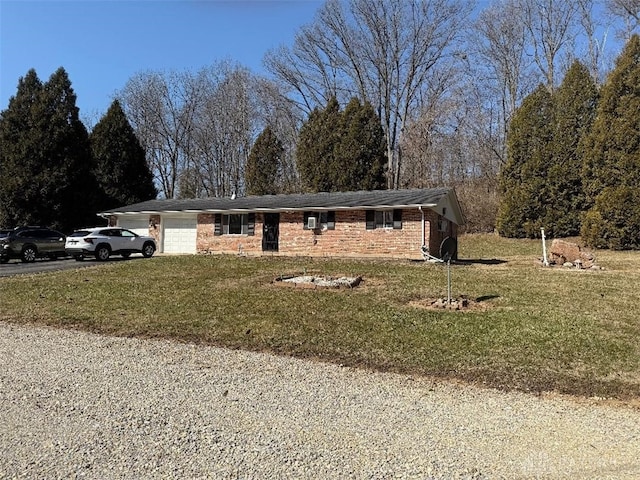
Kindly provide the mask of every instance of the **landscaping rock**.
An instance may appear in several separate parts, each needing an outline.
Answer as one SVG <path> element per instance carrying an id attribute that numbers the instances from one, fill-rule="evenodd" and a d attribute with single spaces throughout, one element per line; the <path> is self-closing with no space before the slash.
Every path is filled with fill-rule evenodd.
<path id="1" fill-rule="evenodd" d="M 340 288 L 342 287 L 353 288 L 357 286 L 362 282 L 362 276 L 350 277 L 343 276 L 339 277 L 323 276 L 303 275 L 301 276 L 282 276 L 275 279 L 276 282 L 280 282 L 282 284 L 287 284 L 295 286 L 299 286 L 305 288 Z"/>
<path id="2" fill-rule="evenodd" d="M 462 297 L 464 298 L 451 299 L 450 303 L 446 298 L 439 298 L 435 300 L 431 303 L 431 308 L 443 309 L 458 310 L 465 309 L 469 307 L 469 299 Z"/>
<path id="3" fill-rule="evenodd" d="M 589 269 L 595 264 L 595 260 L 593 254 L 582 250 L 577 244 L 563 240 L 558 239 L 554 239 L 551 246 L 549 256 L 549 263 L 553 265 L 561 265 L 567 267 L 575 267 L 583 269 Z"/>

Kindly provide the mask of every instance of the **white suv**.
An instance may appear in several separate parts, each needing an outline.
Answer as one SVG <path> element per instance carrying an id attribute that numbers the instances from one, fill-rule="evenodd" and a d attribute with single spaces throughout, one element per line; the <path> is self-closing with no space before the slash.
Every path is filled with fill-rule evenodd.
<path id="1" fill-rule="evenodd" d="M 66 253 L 79 261 L 85 257 L 90 255 L 101 261 L 105 261 L 113 254 L 120 255 L 124 258 L 128 258 L 133 253 L 140 253 L 147 258 L 151 257 L 154 253 L 156 249 L 155 241 L 152 237 L 146 236 L 141 236 L 129 230 L 118 227 L 98 227 L 86 229 L 78 230 L 67 237 L 65 247 Z"/>

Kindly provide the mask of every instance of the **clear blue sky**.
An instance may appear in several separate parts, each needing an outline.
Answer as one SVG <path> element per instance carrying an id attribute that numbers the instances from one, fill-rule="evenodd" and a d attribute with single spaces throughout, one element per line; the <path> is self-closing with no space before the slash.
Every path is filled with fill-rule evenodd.
<path id="1" fill-rule="evenodd" d="M 147 70 L 196 70 L 219 61 L 230 59 L 260 74 L 265 51 L 283 44 L 292 46 L 295 33 L 303 25 L 311 22 L 316 12 L 324 2 L 320 0 L 96 0 L 0 0 L 0 110 L 6 109 L 11 96 L 15 95 L 19 79 L 33 67 L 43 82 L 58 68 L 64 67 L 72 82 L 81 116 L 100 116 L 105 113 L 115 94 L 136 73 Z"/>

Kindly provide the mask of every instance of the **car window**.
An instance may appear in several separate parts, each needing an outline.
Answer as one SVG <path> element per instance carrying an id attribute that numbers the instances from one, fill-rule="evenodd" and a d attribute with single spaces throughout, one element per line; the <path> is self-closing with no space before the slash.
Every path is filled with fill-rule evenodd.
<path id="1" fill-rule="evenodd" d="M 115 236 L 114 231 L 110 229 L 106 229 L 98 232 L 100 236 L 101 235 L 110 237 Z"/>
<path id="2" fill-rule="evenodd" d="M 53 237 L 58 237 L 59 235 L 52 231 L 47 229 L 39 229 L 34 231 L 34 237 L 37 238 L 41 239 L 45 239 Z"/>
<path id="3" fill-rule="evenodd" d="M 81 230 L 79 231 L 74 232 L 70 235 L 68 236 L 72 237 L 83 237 L 89 235 L 91 232 L 87 230 Z"/>
<path id="4" fill-rule="evenodd" d="M 128 230 L 123 229 L 121 232 L 122 236 L 122 237 L 126 237 L 130 238 L 131 237 L 135 237 L 137 236 L 135 233 Z"/>
<path id="5" fill-rule="evenodd" d="M 47 236 L 51 238 L 58 238 L 66 236 L 60 232 L 53 230 L 47 230 Z"/>

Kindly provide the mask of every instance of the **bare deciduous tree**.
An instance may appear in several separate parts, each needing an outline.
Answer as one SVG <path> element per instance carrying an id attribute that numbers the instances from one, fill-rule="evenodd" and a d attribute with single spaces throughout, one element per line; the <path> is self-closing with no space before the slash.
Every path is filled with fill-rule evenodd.
<path id="1" fill-rule="evenodd" d="M 149 162 L 162 195 L 167 198 L 242 195 L 244 191 L 244 169 L 252 144 L 268 120 L 278 125 L 290 138 L 298 125 L 292 118 L 291 107 L 267 80 L 259 79 L 244 68 L 229 62 L 220 62 L 194 74 L 189 72 L 175 73 L 148 72 L 134 76 L 120 93 L 121 102 L 125 107 L 130 121 L 147 153 Z M 290 190 L 294 190 L 295 175 L 291 170 L 289 161 L 287 171 L 282 173 Z M 275 110 L 279 113 L 274 118 L 269 115 Z M 269 107 L 277 100 L 279 107 Z"/>
<path id="2" fill-rule="evenodd" d="M 557 79 L 556 67 L 563 49 L 566 45 L 570 44 L 575 34 L 573 30 L 577 16 L 577 3 L 570 1 L 546 0 L 517 0 L 524 16 L 525 26 L 529 33 L 529 40 L 535 62 L 545 79 L 545 84 L 549 91 L 553 91 Z"/>
<path id="3" fill-rule="evenodd" d="M 475 125 L 496 139 L 490 143 L 496 145 L 495 153 L 500 164 L 505 162 L 504 147 L 510 119 L 517 106 L 530 87 L 529 76 L 530 62 L 526 56 L 527 42 L 527 33 L 522 11 L 514 1 L 501 1 L 493 4 L 480 13 L 470 36 L 470 54 L 477 58 L 474 70 L 478 72 L 476 85 L 483 90 L 477 97 L 479 105 L 483 105 L 486 112 L 485 121 Z"/>
<path id="4" fill-rule="evenodd" d="M 471 10 L 469 2 L 462 0 L 352 0 L 346 4 L 338 0 L 328 0 L 320 10 L 314 24 L 302 29 L 291 51 L 285 48 L 269 53 L 266 62 L 268 69 L 297 95 L 307 111 L 316 106 L 325 104 L 332 95 L 344 102 L 348 97 L 356 96 L 372 104 L 380 116 L 387 141 L 388 171 L 388 187 L 395 188 L 399 187 L 402 158 L 399 142 L 402 130 L 415 112 L 420 110 L 421 105 L 442 94 L 450 77 L 451 67 L 448 62 L 454 52 L 459 34 Z"/>
<path id="5" fill-rule="evenodd" d="M 191 127 L 196 99 L 193 91 L 189 88 L 188 75 L 175 73 L 165 75 L 158 72 L 145 72 L 132 77 L 119 94 L 120 101 L 142 145 L 146 150 L 149 163 L 162 196 L 173 199 L 178 193 L 178 182 L 182 171 L 186 168 L 189 158 Z"/>
<path id="6" fill-rule="evenodd" d="M 640 25 L 640 0 L 606 0 L 605 3 L 608 12 L 616 18 L 621 19 L 624 25 L 624 29 L 621 29 L 621 35 L 626 41 L 630 38 L 632 34 Z"/>
<path id="7" fill-rule="evenodd" d="M 297 169 L 295 156 L 298 133 L 303 120 L 300 110 L 296 106 L 294 101 L 288 98 L 275 83 L 261 77 L 256 81 L 257 105 L 256 112 L 260 125 L 269 126 L 281 143 L 284 149 L 280 164 L 280 169 L 278 173 L 277 186 L 282 193 L 296 193 L 300 191 L 300 179 Z"/>
<path id="8" fill-rule="evenodd" d="M 202 92 L 202 100 L 198 108 L 197 121 L 194 125 L 194 156 L 197 167 L 196 179 L 198 183 L 196 194 L 200 196 L 229 196 L 233 194 L 241 195 L 244 191 L 244 170 L 251 146 L 260 128 L 253 113 L 255 110 L 254 79 L 248 70 L 227 64 L 218 64 L 213 68 L 200 72 L 200 88 Z"/>
<path id="9" fill-rule="evenodd" d="M 597 83 L 601 83 L 604 77 L 603 64 L 604 50 L 607 38 L 606 30 L 600 39 L 598 36 L 599 27 L 604 27 L 601 23 L 600 16 L 597 16 L 593 13 L 597 3 L 596 0 L 575 0 L 579 18 L 579 22 L 583 29 L 586 42 L 586 51 L 584 55 L 583 63 L 587 66 L 593 78 Z M 574 50 L 578 51 L 581 49 L 577 48 Z"/>

